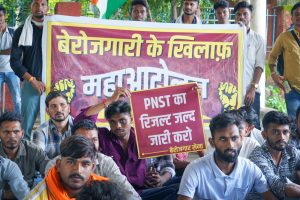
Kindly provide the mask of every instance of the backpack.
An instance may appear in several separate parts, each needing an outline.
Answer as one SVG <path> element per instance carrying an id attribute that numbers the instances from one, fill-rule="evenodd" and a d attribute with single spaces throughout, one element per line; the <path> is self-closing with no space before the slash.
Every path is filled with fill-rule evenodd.
<path id="1" fill-rule="evenodd" d="M 284 72 L 284 60 L 283 53 L 282 53 L 278 56 L 277 63 L 277 70 L 279 74 L 279 75 L 283 76 Z M 291 33 L 298 44 L 300 47 L 300 42 L 293 29 L 289 31 L 291 32 Z"/>
<path id="2" fill-rule="evenodd" d="M 282 53 L 278 56 L 277 65 L 277 70 L 280 76 L 283 76 L 284 72 L 284 62 L 283 53 Z"/>

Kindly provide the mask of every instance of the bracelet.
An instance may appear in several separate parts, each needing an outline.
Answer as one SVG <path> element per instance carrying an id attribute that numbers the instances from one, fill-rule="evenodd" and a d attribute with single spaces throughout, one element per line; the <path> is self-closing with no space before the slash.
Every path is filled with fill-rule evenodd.
<path id="1" fill-rule="evenodd" d="M 107 103 L 107 99 L 103 99 L 102 102 L 102 103 L 106 109 L 108 107 Z"/>
<path id="2" fill-rule="evenodd" d="M 30 83 L 34 80 L 35 80 L 35 77 L 31 76 L 28 80 L 29 84 Z"/>

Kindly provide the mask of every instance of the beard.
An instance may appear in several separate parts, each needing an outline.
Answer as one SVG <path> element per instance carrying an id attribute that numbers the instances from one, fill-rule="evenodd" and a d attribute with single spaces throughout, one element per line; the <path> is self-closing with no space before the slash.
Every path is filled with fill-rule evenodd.
<path id="1" fill-rule="evenodd" d="M 195 12 L 189 11 L 183 10 L 185 11 L 183 11 L 185 15 L 191 16 L 195 15 Z"/>
<path id="2" fill-rule="evenodd" d="M 57 113 L 52 117 L 51 118 L 52 120 L 56 122 L 62 122 L 68 118 L 68 115 L 66 115 L 63 113 Z M 58 114 L 61 114 L 61 116 L 60 118 Z"/>
<path id="3" fill-rule="evenodd" d="M 223 150 L 225 151 L 223 152 L 220 150 L 216 148 L 215 149 L 215 153 L 216 157 L 217 157 L 221 160 L 228 163 L 232 163 L 236 162 L 237 159 L 241 148 L 239 148 L 238 150 L 230 149 Z M 233 155 L 229 155 L 225 153 L 229 152 L 232 151 L 233 153 Z"/>
<path id="4" fill-rule="evenodd" d="M 283 141 L 278 141 L 274 143 L 271 143 L 271 142 L 267 140 L 267 142 L 271 148 L 277 151 L 283 151 L 285 150 L 287 146 L 287 142 Z"/>

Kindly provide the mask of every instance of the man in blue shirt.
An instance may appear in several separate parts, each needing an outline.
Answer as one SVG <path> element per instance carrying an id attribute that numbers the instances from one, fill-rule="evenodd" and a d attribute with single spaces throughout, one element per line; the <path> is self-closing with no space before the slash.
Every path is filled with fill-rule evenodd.
<path id="1" fill-rule="evenodd" d="M 264 198 L 269 200 L 276 199 L 272 193 L 270 192 L 265 178 L 260 169 L 247 159 L 238 156 L 239 152 L 241 148 L 242 140 L 239 133 L 238 124 L 236 117 L 229 113 L 222 113 L 213 118 L 210 123 L 210 127 L 212 138 L 209 138 L 209 142 L 215 149 L 214 153 L 205 156 L 194 161 L 188 165 L 183 175 L 180 185 L 178 200 L 205 199 L 239 200 L 244 199 L 251 190 L 253 189 L 259 193 L 262 193 Z"/>
<path id="2" fill-rule="evenodd" d="M 23 176 L 17 164 L 10 160 L 2 157 L 1 155 L 0 158 L 0 198 L 3 199 L 17 198 L 18 200 L 22 200 L 29 192 L 29 188 L 26 182 L 23 178 Z M 8 184 L 10 189 L 4 189 L 7 182 Z M 14 197 L 12 196 L 10 195 L 14 195 Z"/>

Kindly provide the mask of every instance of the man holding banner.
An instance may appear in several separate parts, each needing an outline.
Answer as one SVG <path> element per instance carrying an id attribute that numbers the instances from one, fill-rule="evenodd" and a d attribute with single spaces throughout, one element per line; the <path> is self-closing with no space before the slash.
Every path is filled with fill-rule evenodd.
<path id="1" fill-rule="evenodd" d="M 174 23 L 187 24 L 202 24 L 201 20 L 197 17 L 197 11 L 199 7 L 199 0 L 184 0 L 183 3 L 183 14 L 178 17 L 174 22 Z"/>
<path id="2" fill-rule="evenodd" d="M 147 21 L 147 17 L 149 12 L 149 6 L 146 0 L 133 0 L 131 4 L 131 19 L 134 21 Z"/>
<path id="3" fill-rule="evenodd" d="M 131 127 L 132 117 L 130 116 L 131 108 L 128 102 L 119 99 L 123 97 L 129 97 L 130 93 L 128 89 L 121 88 L 117 88 L 110 99 L 105 100 L 100 103 L 82 110 L 82 112 L 75 118 L 74 123 L 82 119 L 89 119 L 93 121 L 96 121 L 98 113 L 102 110 L 106 108 L 105 112 L 105 116 L 109 123 L 110 131 L 106 128 L 98 128 L 99 139 L 99 143 L 103 153 L 112 157 L 120 169 L 121 173 L 125 175 L 131 184 L 140 194 L 143 199 L 151 200 L 162 199 L 171 200 L 176 199 L 177 196 L 178 184 L 165 185 L 175 174 L 173 161 L 171 156 L 164 156 L 152 159 L 138 159 L 137 145 L 133 128 Z"/>

